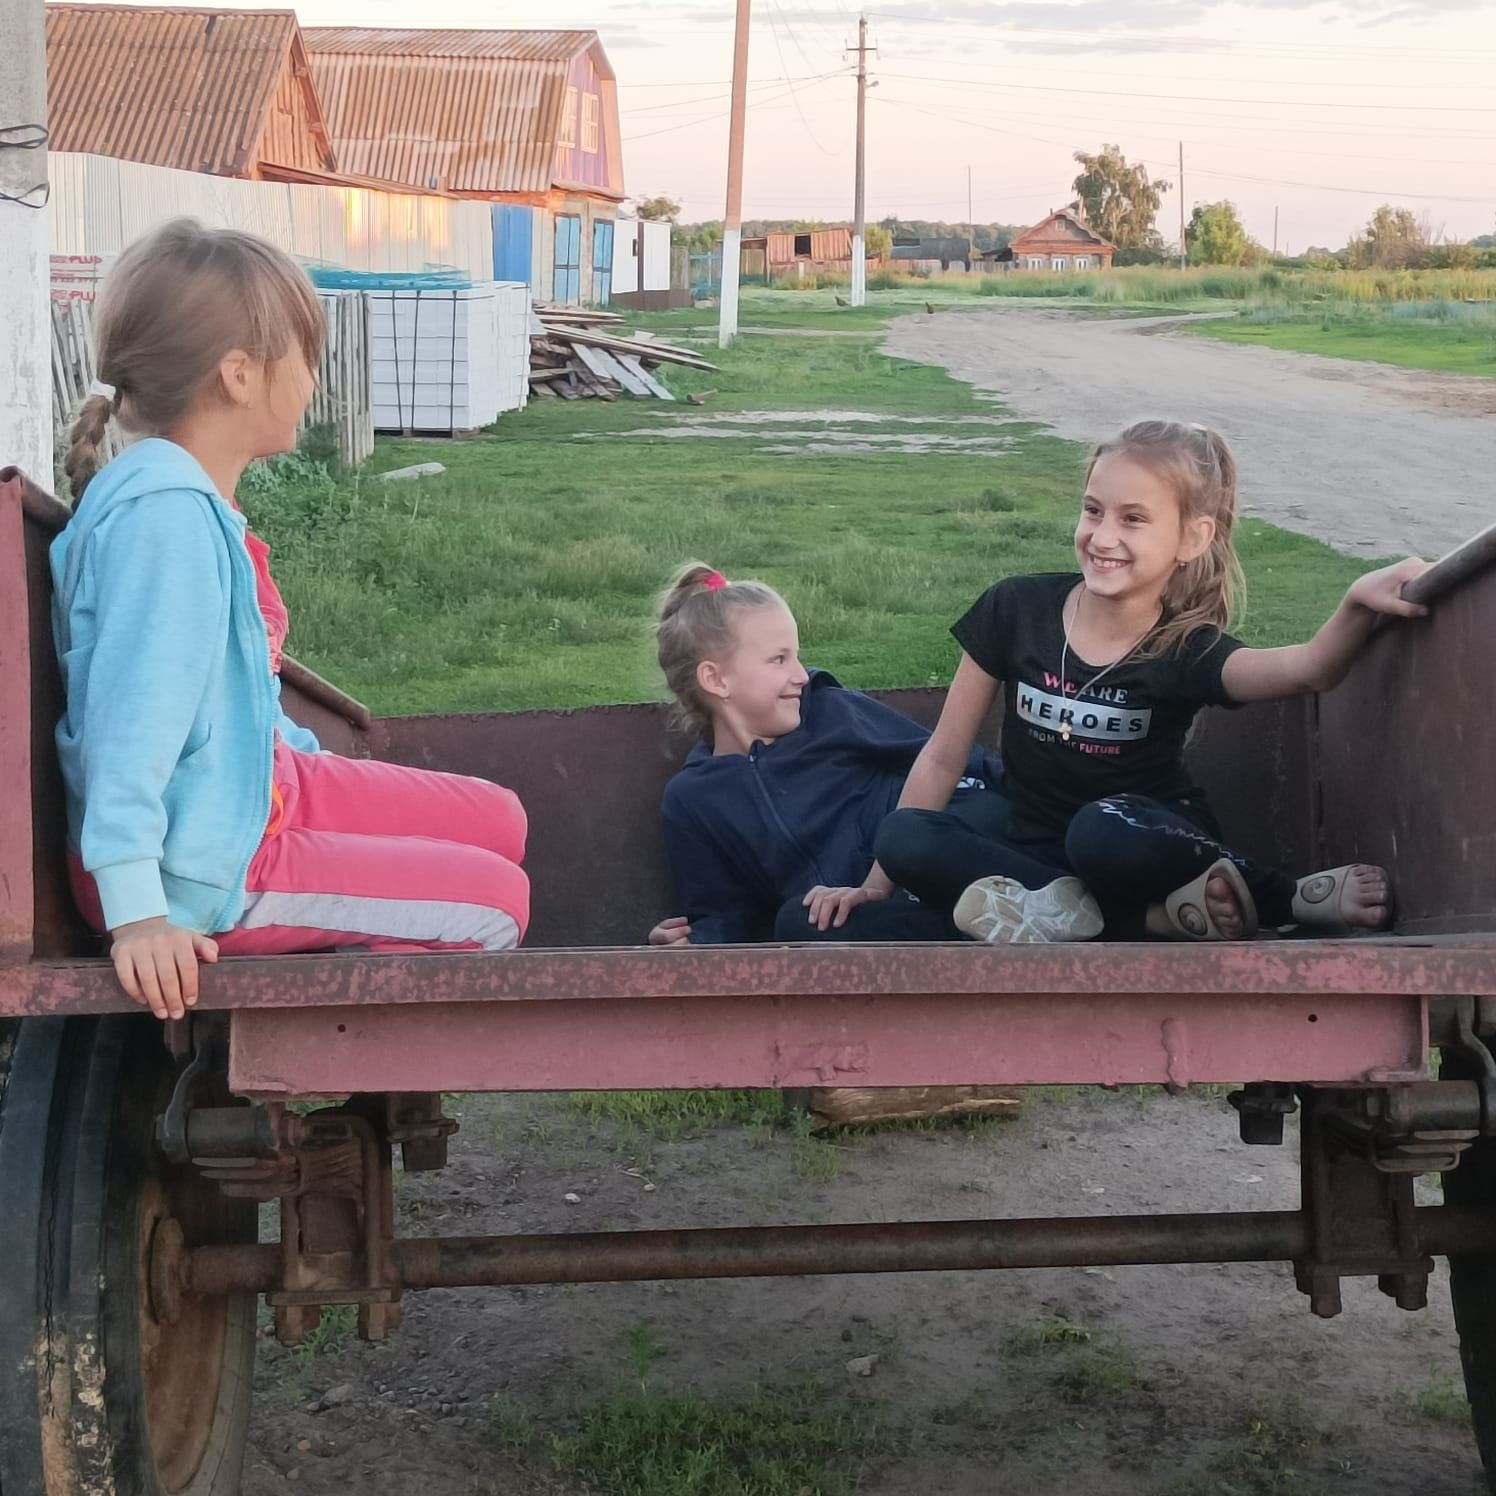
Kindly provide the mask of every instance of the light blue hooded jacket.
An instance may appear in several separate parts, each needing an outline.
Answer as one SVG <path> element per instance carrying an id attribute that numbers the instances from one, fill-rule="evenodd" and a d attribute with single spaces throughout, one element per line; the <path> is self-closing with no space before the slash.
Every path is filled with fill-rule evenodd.
<path id="1" fill-rule="evenodd" d="M 231 928 L 242 914 L 246 873 L 268 823 L 275 734 L 300 751 L 318 751 L 314 736 L 290 722 L 281 709 L 241 513 L 219 496 L 206 472 L 182 447 L 153 437 L 134 444 L 93 478 L 71 521 L 52 544 L 53 629 L 67 702 L 55 735 L 65 781 L 70 841 L 97 885 L 108 929 L 163 914 L 181 928 L 209 934 Z"/>

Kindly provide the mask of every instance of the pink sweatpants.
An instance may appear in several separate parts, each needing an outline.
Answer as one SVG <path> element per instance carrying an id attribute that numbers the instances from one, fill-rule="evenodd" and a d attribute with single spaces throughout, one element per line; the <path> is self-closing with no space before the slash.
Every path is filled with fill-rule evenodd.
<path id="1" fill-rule="evenodd" d="M 379 952 L 468 949 L 498 951 L 517 947 L 528 923 L 529 881 L 521 868 L 527 827 L 525 812 L 513 792 L 484 780 L 332 755 L 298 753 L 277 741 L 273 775 L 279 804 L 247 874 L 245 910 L 235 928 L 214 936 L 222 954 L 238 956 L 302 953 L 356 946 Z M 86 919 L 97 927 L 102 919 L 93 880 L 76 867 L 73 888 Z"/>

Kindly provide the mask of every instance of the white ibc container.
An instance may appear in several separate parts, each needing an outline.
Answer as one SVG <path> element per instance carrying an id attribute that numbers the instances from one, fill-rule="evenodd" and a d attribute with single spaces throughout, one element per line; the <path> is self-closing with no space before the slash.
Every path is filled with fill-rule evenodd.
<path id="1" fill-rule="evenodd" d="M 470 286 L 368 291 L 371 374 L 376 431 L 450 434 L 489 426 L 502 412 L 522 407 L 528 394 L 529 290 L 523 285 L 488 282 Z"/>

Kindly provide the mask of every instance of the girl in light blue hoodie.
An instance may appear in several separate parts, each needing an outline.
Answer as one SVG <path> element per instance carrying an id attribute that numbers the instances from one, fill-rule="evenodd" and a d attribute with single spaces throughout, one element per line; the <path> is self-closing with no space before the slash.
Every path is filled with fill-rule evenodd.
<path id="1" fill-rule="evenodd" d="M 198 998 L 198 962 L 229 956 L 362 947 L 374 950 L 509 949 L 520 941 L 528 915 L 528 884 L 520 866 L 527 823 L 515 795 L 486 781 L 327 754 L 280 709 L 279 665 L 289 617 L 268 569 L 268 547 L 250 532 L 233 496 L 249 461 L 294 449 L 324 339 L 321 306 L 307 278 L 282 251 L 251 236 L 182 220 L 166 225 L 125 251 L 107 279 L 95 316 L 100 376 L 74 427 L 66 468 L 77 501 L 73 518 L 53 545 L 54 631 L 67 699 L 56 736 L 67 793 L 73 890 L 86 920 L 112 940 L 112 959 L 126 992 L 161 1017 L 180 1017 Z M 143 438 L 95 473 L 109 417 Z"/>

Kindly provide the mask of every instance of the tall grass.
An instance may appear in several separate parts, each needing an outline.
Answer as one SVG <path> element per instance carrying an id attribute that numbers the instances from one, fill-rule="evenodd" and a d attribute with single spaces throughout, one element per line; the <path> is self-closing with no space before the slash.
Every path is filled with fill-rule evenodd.
<path id="1" fill-rule="evenodd" d="M 1017 272 L 980 277 L 977 294 L 998 297 L 1087 300 L 1102 303 L 1168 305 L 1200 301 L 1226 300 L 1251 304 L 1301 306 L 1323 303 L 1371 304 L 1433 302 L 1449 304 L 1496 301 L 1496 269 L 1396 271 L 1315 271 L 1269 267 L 1260 269 L 1133 267 L 1092 272 L 1058 273 Z"/>

